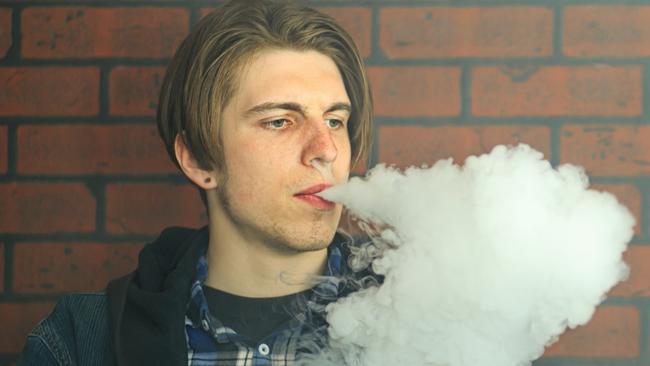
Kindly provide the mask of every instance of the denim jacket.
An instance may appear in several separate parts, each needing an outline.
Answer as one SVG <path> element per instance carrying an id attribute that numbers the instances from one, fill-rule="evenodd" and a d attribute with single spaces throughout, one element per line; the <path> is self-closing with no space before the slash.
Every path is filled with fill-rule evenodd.
<path id="1" fill-rule="evenodd" d="M 46 319 L 39 323 L 33 331 L 29 333 L 22 355 L 18 362 L 17 366 L 43 366 L 56 365 L 65 366 L 88 365 L 114 365 L 114 361 L 112 341 L 109 329 L 108 309 L 106 295 L 102 293 L 88 294 L 68 295 L 61 298 L 52 313 Z"/>

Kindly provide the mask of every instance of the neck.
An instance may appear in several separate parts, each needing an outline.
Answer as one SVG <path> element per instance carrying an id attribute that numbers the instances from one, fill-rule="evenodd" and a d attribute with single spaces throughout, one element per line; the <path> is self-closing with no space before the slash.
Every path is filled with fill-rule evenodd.
<path id="1" fill-rule="evenodd" d="M 324 274 L 327 258 L 327 248 L 315 251 L 304 251 L 282 250 L 276 245 L 271 245 L 263 239 L 250 234 L 246 235 L 229 219 L 220 215 L 212 216 L 211 212 L 209 245 L 207 255 L 209 269 L 205 284 L 211 287 L 240 296 L 260 298 L 265 297 L 275 297 L 287 295 L 303 291 L 314 286 L 311 276 Z"/>

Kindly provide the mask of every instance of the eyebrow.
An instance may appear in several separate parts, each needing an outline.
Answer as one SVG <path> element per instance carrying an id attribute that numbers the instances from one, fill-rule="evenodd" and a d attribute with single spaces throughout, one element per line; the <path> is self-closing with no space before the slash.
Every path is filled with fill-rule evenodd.
<path id="1" fill-rule="evenodd" d="M 281 103 L 267 102 L 255 106 L 251 108 L 244 113 L 244 117 L 249 117 L 253 115 L 258 115 L 271 110 L 275 110 L 280 109 L 294 111 L 306 116 L 306 112 L 302 105 L 292 102 L 283 102 Z M 342 102 L 337 102 L 330 105 L 325 112 L 326 113 L 342 110 L 344 111 L 351 112 L 351 104 Z"/>

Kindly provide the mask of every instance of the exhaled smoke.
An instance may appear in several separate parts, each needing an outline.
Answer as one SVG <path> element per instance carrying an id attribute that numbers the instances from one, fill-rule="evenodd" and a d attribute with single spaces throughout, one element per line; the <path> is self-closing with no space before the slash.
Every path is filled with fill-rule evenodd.
<path id="1" fill-rule="evenodd" d="M 329 346 L 317 357 L 304 360 L 309 365 L 375 366 L 379 365 L 514 366 L 528 365 L 543 354 L 545 345 L 552 343 L 564 330 L 587 323 L 609 289 L 627 276 L 628 268 L 620 258 L 633 234 L 634 218 L 612 195 L 588 189 L 588 179 L 581 168 L 568 165 L 553 169 L 540 153 L 525 145 L 512 148 L 497 146 L 490 154 L 468 158 L 463 166 L 454 165 L 451 159 L 440 161 L 430 168 L 410 168 L 403 172 L 382 166 L 375 167 L 365 179 L 354 178 L 349 183 L 331 188 L 322 194 L 325 198 L 342 203 L 361 220 L 387 227 L 374 236 L 372 247 L 379 252 L 371 264 L 375 272 L 385 276 L 384 284 L 356 292 L 328 306 Z"/>

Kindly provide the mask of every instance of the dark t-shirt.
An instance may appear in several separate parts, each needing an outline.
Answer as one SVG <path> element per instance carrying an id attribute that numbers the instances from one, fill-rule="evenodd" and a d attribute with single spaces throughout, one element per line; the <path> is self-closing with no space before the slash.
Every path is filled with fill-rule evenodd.
<path id="1" fill-rule="evenodd" d="M 239 296 L 206 286 L 204 286 L 203 290 L 211 314 L 221 321 L 224 325 L 232 329 L 241 335 L 245 336 L 255 343 L 259 343 L 263 338 L 291 319 L 295 314 L 300 303 L 304 303 L 306 295 L 312 290 L 308 290 L 294 294 L 279 297 L 265 298 L 252 298 Z"/>

